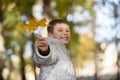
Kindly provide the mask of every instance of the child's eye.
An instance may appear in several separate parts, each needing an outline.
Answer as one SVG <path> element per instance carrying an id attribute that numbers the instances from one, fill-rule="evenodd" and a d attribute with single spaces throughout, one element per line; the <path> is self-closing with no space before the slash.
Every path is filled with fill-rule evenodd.
<path id="1" fill-rule="evenodd" d="M 66 32 L 70 32 L 70 30 L 66 30 Z"/>
<path id="2" fill-rule="evenodd" d="M 60 32 L 62 32 L 62 30 L 57 30 Z"/>

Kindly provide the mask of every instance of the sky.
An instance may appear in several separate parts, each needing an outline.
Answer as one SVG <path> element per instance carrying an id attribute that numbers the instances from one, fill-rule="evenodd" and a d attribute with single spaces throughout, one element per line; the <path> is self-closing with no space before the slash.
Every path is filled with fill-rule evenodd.
<path id="1" fill-rule="evenodd" d="M 119 38 L 120 37 L 119 33 L 120 34 L 118 30 L 119 28 L 120 30 L 120 23 L 119 23 L 116 25 L 115 26 L 117 19 L 114 18 L 114 13 L 113 15 L 114 11 L 114 10 L 113 6 L 109 3 L 110 2 L 113 2 L 117 5 L 118 5 L 118 1 L 120 0 L 107 0 L 105 1 L 110 1 L 107 3 L 104 5 L 103 5 L 99 3 L 103 0 L 99 0 L 99 2 L 98 0 L 99 4 L 94 7 L 94 9 L 96 13 L 96 22 L 97 26 L 100 26 L 96 28 L 95 31 L 96 32 L 95 39 L 97 42 L 109 42 L 113 41 L 116 37 Z"/>
<path id="2" fill-rule="evenodd" d="M 117 5 L 119 5 L 118 7 L 119 7 L 118 10 L 119 16 L 120 16 L 120 5 L 118 4 L 120 4 L 119 2 L 120 0 L 104 0 L 106 1 L 105 5 L 103 5 L 101 4 L 102 0 L 95 0 L 99 3 L 98 4 L 94 6 L 94 11 L 97 13 L 95 13 L 97 28 L 95 28 L 95 34 L 96 32 L 94 39 L 95 37 L 95 41 L 100 43 L 103 42 L 110 42 L 114 40 L 116 38 L 120 38 L 120 32 L 119 34 L 120 24 L 120 17 L 119 17 L 116 20 L 114 17 L 114 7 L 109 3 L 113 2 Z M 73 21 L 71 22 L 78 23 L 83 22 L 83 23 L 91 18 L 88 11 L 84 11 L 84 10 L 81 6 L 77 6 L 74 13 L 72 14 L 68 14 L 67 19 L 69 21 Z M 89 25 L 78 26 L 80 25 L 75 25 L 74 28 L 75 32 L 76 32 L 81 35 L 82 34 L 91 32 L 91 29 L 92 25 L 88 24 Z M 117 24 L 118 25 L 115 25 L 117 20 L 118 21 L 119 21 Z"/>

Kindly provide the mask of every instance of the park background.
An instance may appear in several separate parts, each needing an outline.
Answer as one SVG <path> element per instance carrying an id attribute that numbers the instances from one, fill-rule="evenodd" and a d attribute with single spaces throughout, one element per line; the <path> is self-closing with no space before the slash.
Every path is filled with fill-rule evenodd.
<path id="1" fill-rule="evenodd" d="M 34 52 L 34 47 L 35 35 L 33 34 L 28 34 L 21 26 L 21 24 L 26 23 L 29 16 L 33 16 L 37 19 L 39 20 L 45 17 L 46 17 L 48 21 L 58 18 L 63 18 L 67 20 L 69 22 L 72 34 L 72 38 L 70 44 L 66 45 L 71 51 L 71 55 L 73 63 L 75 67 L 76 72 L 77 80 L 120 80 L 120 26 L 120 0 L 0 0 L 0 80 L 35 80 L 39 73 L 39 68 L 35 67 L 32 60 L 32 56 Z M 43 35 L 46 36 L 45 29 L 44 30 Z"/>

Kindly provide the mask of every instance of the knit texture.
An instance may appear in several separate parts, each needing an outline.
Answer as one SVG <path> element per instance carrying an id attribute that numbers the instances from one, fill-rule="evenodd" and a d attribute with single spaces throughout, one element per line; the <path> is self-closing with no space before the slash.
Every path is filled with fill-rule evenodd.
<path id="1" fill-rule="evenodd" d="M 36 66 L 40 68 L 40 75 L 38 76 L 38 80 L 76 80 L 75 71 L 72 63 L 70 57 L 70 51 L 68 51 L 68 50 L 62 42 L 56 39 L 48 37 L 49 38 L 46 38 L 47 41 L 49 45 L 50 49 L 50 53 L 46 56 L 44 56 L 40 55 L 40 54 L 37 48 L 35 46 L 35 52 L 33 58 L 33 60 Z"/>

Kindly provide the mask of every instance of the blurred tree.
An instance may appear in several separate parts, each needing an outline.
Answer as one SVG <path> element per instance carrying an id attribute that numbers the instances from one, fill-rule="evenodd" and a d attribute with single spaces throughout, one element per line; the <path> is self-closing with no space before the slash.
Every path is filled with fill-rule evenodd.
<path id="1" fill-rule="evenodd" d="M 5 47 L 4 46 L 3 37 L 1 33 L 2 33 L 2 28 L 3 16 L 2 5 L 3 1 L 1 0 L 0 3 L 0 45 L 1 43 L 0 48 L 0 64 L 2 64 L 0 67 L 0 79 L 3 80 L 3 78 L 2 73 L 5 65 L 4 64 L 5 61 L 4 60 L 2 57 L 2 53 L 4 52 L 1 48 Z"/>
<path id="2" fill-rule="evenodd" d="M 120 0 L 110 0 L 112 1 L 108 0 L 102 0 L 98 1 L 99 12 L 98 10 L 96 13 L 96 14 L 100 12 L 100 13 L 101 14 L 97 15 L 96 19 L 98 17 L 99 19 L 96 20 L 99 20 L 98 27 L 99 27 L 99 31 L 97 32 L 96 30 L 96 34 L 99 38 L 97 41 L 100 43 L 104 42 L 109 44 L 110 43 L 114 43 L 115 41 L 117 47 L 120 43 L 120 34 L 119 36 L 120 32 L 119 34 L 120 25 L 119 27 L 120 23 L 120 9 L 119 11 L 120 7 Z M 119 74 L 120 75 L 119 69 L 120 67 L 120 53 L 118 49 L 118 59 L 117 63 L 118 69 L 117 76 L 116 80 L 119 80 L 120 78 Z M 101 21 L 100 17 L 97 16 L 100 16 L 101 15 L 103 17 Z M 104 22 L 103 19 L 103 18 L 107 20 L 104 20 L 108 22 Z M 101 29 L 102 31 L 103 34 L 101 34 Z"/>
<path id="3" fill-rule="evenodd" d="M 25 36 L 25 34 L 21 27 L 20 26 L 22 23 L 21 18 L 24 13 L 27 17 L 28 16 L 32 15 L 32 8 L 35 2 L 35 0 L 26 0 L 28 1 L 24 0 L 0 0 L 0 23 L 4 26 L 3 28 L 2 35 L 4 36 L 5 44 L 6 52 L 4 54 L 6 57 L 9 53 L 10 55 L 9 57 L 11 61 L 11 58 L 13 55 L 20 56 L 20 68 L 21 76 L 22 80 L 26 80 L 25 73 L 25 62 L 23 56 L 24 52 L 24 48 L 27 40 Z M 0 74 L 1 76 L 2 74 L 2 70 Z M 12 66 L 12 64 L 8 64 L 11 66 Z M 8 51 L 12 51 L 11 53 Z M 1 80 L 4 78 L 0 78 Z M 29 5 L 29 6 L 27 5 L 28 3 Z M 11 79 L 10 77 L 9 79 Z M 17 49 L 18 48 L 20 49 Z M 3 68 L 2 69 L 3 71 Z"/>

